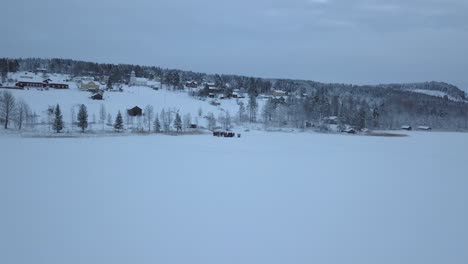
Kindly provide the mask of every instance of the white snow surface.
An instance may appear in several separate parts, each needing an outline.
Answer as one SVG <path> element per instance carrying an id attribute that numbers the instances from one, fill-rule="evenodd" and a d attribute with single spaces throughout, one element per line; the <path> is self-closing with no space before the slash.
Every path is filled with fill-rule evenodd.
<path id="1" fill-rule="evenodd" d="M 163 108 L 179 110 L 181 115 L 189 113 L 194 117 L 198 115 L 198 109 L 202 108 L 204 116 L 210 111 L 216 115 L 225 111 L 229 111 L 231 116 L 236 115 L 239 107 L 236 99 L 226 100 L 218 100 L 221 106 L 214 106 L 209 103 L 212 99 L 207 99 L 203 101 L 190 96 L 184 91 L 169 91 L 165 89 L 159 90 L 154 90 L 148 87 L 131 87 L 123 86 L 124 92 L 104 92 L 104 100 L 93 100 L 89 98 L 92 94 L 87 92 L 76 89 L 58 90 L 53 89 L 45 90 L 40 90 L 33 88 L 22 90 L 10 90 L 17 99 L 22 99 L 27 102 L 34 111 L 44 119 L 49 106 L 54 106 L 58 103 L 61 107 L 65 122 L 71 122 L 71 108 L 74 107 L 76 115 L 80 104 L 85 104 L 88 110 L 88 115 L 91 120 L 93 114 L 99 117 L 99 111 L 102 103 L 105 107 L 107 112 L 111 114 L 114 119 L 118 111 L 121 111 L 124 115 L 126 110 L 138 106 L 143 109 L 148 105 L 154 106 L 154 111 L 159 113 Z M 239 99 L 244 101 L 247 106 L 245 99 Z"/>
<path id="2" fill-rule="evenodd" d="M 420 93 L 436 97 L 442 97 L 446 96 L 450 99 L 448 100 L 456 101 L 460 101 L 460 99 L 455 98 L 452 96 L 451 96 L 444 92 L 440 91 L 432 90 L 417 89 L 413 90 L 409 90 L 416 93 Z"/>
<path id="3" fill-rule="evenodd" d="M 109 263 L 117 264 L 150 263 L 178 264 L 187 263 L 214 264 L 223 263 L 293 263 L 426 264 L 439 263 L 468 264 L 468 174 L 466 168 L 468 160 L 468 135 L 460 133 L 409 132 L 409 137 L 395 138 L 331 135 L 311 133 L 282 133 L 250 132 L 237 139 L 216 138 L 208 135 L 196 136 L 133 136 L 125 137 L 48 139 L 7 136 L 0 137 L 0 263 L 16 264 Z"/>

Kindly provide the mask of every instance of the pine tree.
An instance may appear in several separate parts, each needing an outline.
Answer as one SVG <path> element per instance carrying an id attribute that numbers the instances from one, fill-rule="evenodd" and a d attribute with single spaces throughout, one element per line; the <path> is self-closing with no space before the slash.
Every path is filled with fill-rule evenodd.
<path id="1" fill-rule="evenodd" d="M 88 115 L 86 106 L 83 103 L 80 107 L 77 118 L 78 122 L 78 127 L 81 128 L 82 132 L 84 132 L 88 126 Z"/>
<path id="2" fill-rule="evenodd" d="M 174 126 L 177 132 L 181 132 L 182 130 L 182 121 L 180 116 L 179 113 L 176 113 L 176 116 L 174 122 Z"/>
<path id="3" fill-rule="evenodd" d="M 121 132 L 123 129 L 124 128 L 123 123 L 123 119 L 121 114 L 119 110 L 114 124 L 114 128 L 117 132 Z"/>
<path id="4" fill-rule="evenodd" d="M 160 133 L 161 131 L 161 124 L 160 124 L 158 116 L 156 115 L 154 122 L 154 132 L 156 133 Z"/>
<path id="5" fill-rule="evenodd" d="M 54 112 L 55 112 L 55 116 L 53 125 L 53 129 L 58 133 L 62 130 L 64 126 L 63 119 L 59 105 L 57 103 L 57 105 Z"/>

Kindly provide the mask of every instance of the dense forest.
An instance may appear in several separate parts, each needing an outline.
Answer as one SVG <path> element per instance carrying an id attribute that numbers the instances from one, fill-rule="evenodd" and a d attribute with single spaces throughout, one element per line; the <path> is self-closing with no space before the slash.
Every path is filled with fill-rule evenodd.
<path id="1" fill-rule="evenodd" d="M 168 87 L 175 89 L 183 89 L 184 81 L 213 82 L 224 95 L 230 95 L 236 88 L 248 95 L 249 101 L 247 106 L 239 104 L 239 112 L 236 116 L 238 121 L 262 122 L 269 126 L 282 126 L 303 127 L 308 123 L 321 128 L 325 118 L 336 115 L 340 126 L 350 125 L 359 129 L 365 128 L 374 129 L 394 129 L 404 125 L 426 125 L 437 129 L 464 130 L 468 129 L 468 104 L 466 100 L 466 94 L 455 86 L 446 83 L 434 82 L 407 84 L 368 85 L 362 86 L 347 84 L 328 84 L 305 80 L 267 79 L 234 75 L 209 74 L 150 66 L 146 66 L 123 64 L 103 64 L 65 59 L 50 59 L 28 58 L 26 59 L 0 59 L 0 70 L 3 82 L 7 76 L 6 72 L 23 71 L 33 71 L 40 68 L 45 68 L 50 72 L 68 74 L 75 76 L 91 76 L 98 78 L 108 75 L 111 83 L 127 82 L 131 70 L 135 71 L 137 77 L 156 78 Z M 269 95 L 274 90 L 279 90 L 287 92 L 289 96 L 281 97 L 271 97 L 262 109 L 258 109 L 257 99 L 260 94 Z M 416 91 L 440 91 L 446 95 L 438 97 Z M 201 93 L 195 96 L 205 96 L 202 89 Z"/>

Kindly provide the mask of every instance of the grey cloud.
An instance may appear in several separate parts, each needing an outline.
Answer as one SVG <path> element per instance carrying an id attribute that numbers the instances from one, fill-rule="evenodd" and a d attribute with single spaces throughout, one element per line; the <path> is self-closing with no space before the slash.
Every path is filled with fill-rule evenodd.
<path id="1" fill-rule="evenodd" d="M 234 1 L 212 0 L 136 0 L 132 1 L 110 0 L 93 1 L 89 0 L 46 0 L 42 1 L 24 0 L 7 0 L 1 3 L 5 11 L 0 18 L 0 30 L 4 37 L 0 43 L 0 56 L 21 56 L 62 57 L 112 62 L 139 63 L 210 72 L 233 73 L 272 77 L 314 79 L 319 81 L 364 83 L 436 80 L 467 84 L 466 73 L 468 63 L 465 58 L 468 51 L 468 2 L 464 0 L 352 0 L 240 0 Z"/>

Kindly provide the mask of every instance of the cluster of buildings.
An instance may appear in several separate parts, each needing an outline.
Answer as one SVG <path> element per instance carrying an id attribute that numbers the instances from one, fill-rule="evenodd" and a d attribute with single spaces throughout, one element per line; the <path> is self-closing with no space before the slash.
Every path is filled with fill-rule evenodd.
<path id="1" fill-rule="evenodd" d="M 149 87 L 153 89 L 157 90 L 161 88 L 161 84 L 159 81 L 155 80 L 150 80 L 146 78 L 144 78 L 136 77 L 135 73 L 136 72 L 132 71 L 130 76 L 129 85 L 132 86 L 144 86 Z"/>
<path id="2" fill-rule="evenodd" d="M 23 88 L 33 87 L 36 88 L 43 88 L 64 89 L 68 89 L 69 85 L 65 82 L 60 80 L 54 79 L 49 78 L 42 75 L 38 75 L 36 71 L 36 73 L 32 72 L 24 72 L 19 78 L 17 82 L 15 84 L 16 87 Z"/>

